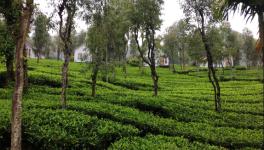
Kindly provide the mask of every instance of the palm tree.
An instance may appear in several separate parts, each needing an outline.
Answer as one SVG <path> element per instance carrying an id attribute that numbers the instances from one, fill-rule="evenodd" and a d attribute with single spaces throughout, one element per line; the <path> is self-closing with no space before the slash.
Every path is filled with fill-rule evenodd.
<path id="1" fill-rule="evenodd" d="M 224 18 L 228 19 L 228 15 L 230 11 L 236 12 L 234 11 L 240 10 L 247 20 L 252 19 L 257 15 L 258 15 L 259 27 L 259 39 L 256 47 L 257 51 L 261 51 L 262 49 L 262 62 L 264 67 L 264 0 L 219 0 L 221 5 L 220 10 Z"/>

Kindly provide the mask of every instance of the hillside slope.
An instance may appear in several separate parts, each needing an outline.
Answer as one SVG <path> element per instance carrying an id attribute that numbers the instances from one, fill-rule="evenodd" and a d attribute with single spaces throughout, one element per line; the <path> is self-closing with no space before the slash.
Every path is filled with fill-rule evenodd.
<path id="1" fill-rule="evenodd" d="M 205 70 L 201 71 L 184 72 L 180 74 L 172 74 L 167 68 L 158 68 L 160 79 L 159 97 L 152 97 L 152 81 L 149 75 L 149 70 L 145 68 L 145 74 L 142 75 L 137 67 L 129 67 L 127 79 L 121 72 L 122 68 L 116 68 L 116 79 L 109 82 L 99 81 L 97 87 L 97 97 L 91 97 L 90 72 L 84 72 L 85 64 L 70 63 L 69 88 L 67 94 L 67 110 L 60 110 L 60 84 L 61 80 L 60 73 L 62 62 L 50 60 L 42 60 L 38 65 L 35 60 L 29 60 L 29 75 L 30 87 L 24 96 L 23 103 L 23 148 L 28 149 L 56 149 L 60 148 L 67 149 L 178 149 L 259 149 L 263 148 L 263 85 L 260 81 L 263 73 L 257 70 L 225 70 L 225 79 L 221 84 L 222 89 L 223 113 L 214 112 L 214 99 L 211 85 L 208 81 Z M 11 100 L 12 96 L 12 85 L 6 88 L 0 88 L 0 148 L 9 146 Z M 0 65 L 0 72 L 4 72 L 4 67 Z"/>

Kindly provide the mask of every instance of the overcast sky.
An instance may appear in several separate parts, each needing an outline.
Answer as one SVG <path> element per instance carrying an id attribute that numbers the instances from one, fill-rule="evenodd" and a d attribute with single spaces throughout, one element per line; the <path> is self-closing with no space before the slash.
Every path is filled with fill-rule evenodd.
<path id="1" fill-rule="evenodd" d="M 165 32 L 166 28 L 170 26 L 175 22 L 179 20 L 184 17 L 182 10 L 180 7 L 178 0 L 163 0 L 165 1 L 162 12 L 162 17 L 163 23 L 161 29 L 159 33 L 161 34 Z M 257 17 L 255 17 L 253 21 L 246 22 L 246 19 L 238 13 L 234 14 L 231 14 L 229 17 L 229 21 L 231 24 L 232 29 L 239 32 L 242 32 L 245 27 L 249 28 L 253 33 L 254 37 L 257 38 L 258 36 L 258 24 Z M 40 4 L 38 6 L 42 12 L 46 13 L 47 14 L 51 12 L 52 10 L 51 6 L 48 6 L 47 1 L 43 0 L 35 0 L 36 4 Z M 83 30 L 87 29 L 87 25 L 82 21 L 78 20 L 77 27 L 77 31 Z"/>

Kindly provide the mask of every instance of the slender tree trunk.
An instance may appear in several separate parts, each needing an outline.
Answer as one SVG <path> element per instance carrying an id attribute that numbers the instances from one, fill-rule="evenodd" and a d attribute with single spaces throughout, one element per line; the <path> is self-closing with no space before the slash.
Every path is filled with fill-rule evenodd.
<path id="1" fill-rule="evenodd" d="M 27 50 L 25 46 L 23 50 L 23 54 L 24 58 L 23 56 L 24 60 L 23 62 L 24 72 L 24 90 L 26 91 L 28 88 L 28 63 L 27 54 Z"/>
<path id="2" fill-rule="evenodd" d="M 14 56 L 13 55 L 9 55 L 7 56 L 6 57 L 6 67 L 7 73 L 6 82 L 8 85 L 9 81 L 14 81 L 15 77 L 14 68 Z"/>
<path id="3" fill-rule="evenodd" d="M 106 71 L 106 82 L 109 82 L 108 71 L 108 49 L 107 47 L 105 53 L 105 57 Z"/>
<path id="4" fill-rule="evenodd" d="M 126 60 L 124 60 L 123 65 L 123 70 L 122 68 L 124 75 L 124 77 L 127 78 L 127 67 Z"/>
<path id="5" fill-rule="evenodd" d="M 222 69 L 222 74 L 223 76 L 225 72 L 224 71 L 224 66 L 222 61 L 220 62 Z"/>
<path id="6" fill-rule="evenodd" d="M 123 56 L 123 72 L 126 79 L 127 77 L 127 57 L 126 56 L 128 52 L 129 48 L 128 42 L 124 43 L 126 44 L 126 49 Z M 129 38 L 129 35 L 128 36 Z"/>
<path id="7" fill-rule="evenodd" d="M 152 27 L 149 33 L 147 31 L 146 36 L 147 34 L 146 38 L 148 43 L 148 47 L 150 55 L 149 61 L 150 63 L 151 74 L 153 82 L 154 97 L 155 96 L 159 95 L 158 94 L 158 80 L 159 78 L 157 74 L 156 67 L 155 54 L 156 56 L 155 51 L 156 53 L 155 44 L 155 31 Z"/>
<path id="8" fill-rule="evenodd" d="M 208 77 L 210 82 L 211 82 L 214 89 L 215 103 L 215 109 L 217 112 L 221 112 L 221 98 L 220 87 L 218 79 L 216 76 L 216 73 L 213 64 L 213 58 L 211 52 L 211 50 L 208 39 L 207 39 L 205 31 L 205 22 L 204 15 L 201 9 L 199 12 L 199 13 L 201 17 L 201 25 L 200 32 L 205 49 L 206 53 L 207 53 L 208 69 Z"/>
<path id="9" fill-rule="evenodd" d="M 68 68 L 70 60 L 70 54 L 68 53 L 64 53 L 64 62 L 62 68 L 62 85 L 61 100 L 61 104 L 63 109 L 67 108 L 66 107 L 66 92 L 68 85 Z"/>
<path id="10" fill-rule="evenodd" d="M 143 75 L 145 74 L 144 63 L 143 59 L 140 59 L 140 63 L 139 67 L 140 71 L 140 74 Z"/>
<path id="11" fill-rule="evenodd" d="M 218 81 L 218 77 L 217 79 L 215 71 L 213 64 L 213 61 L 211 52 L 210 47 L 208 44 L 207 38 L 206 38 L 205 34 L 202 34 L 203 44 L 204 42 L 206 53 L 207 53 L 208 67 L 208 76 L 209 80 L 212 84 L 214 89 L 215 101 L 215 109 L 217 112 L 221 112 L 221 107 L 220 86 Z"/>
<path id="12" fill-rule="evenodd" d="M 215 109 L 217 112 L 221 112 L 221 107 L 220 90 L 220 86 L 218 80 L 218 78 L 216 76 L 215 69 L 214 69 L 212 57 L 211 52 L 208 45 L 206 44 L 205 44 L 207 48 L 206 48 L 207 53 L 208 65 L 208 70 L 209 68 L 208 75 L 209 79 L 213 86 L 215 95 Z"/>
<path id="13" fill-rule="evenodd" d="M 33 0 L 27 0 L 26 5 L 26 7 L 22 9 L 21 14 L 19 18 L 19 32 L 17 37 L 16 46 L 16 53 L 15 57 L 16 63 L 15 84 L 13 96 L 12 107 L 11 128 L 11 150 L 21 150 L 21 143 L 22 139 L 21 135 L 22 135 L 21 130 L 22 120 L 21 116 L 22 110 L 22 99 L 24 79 L 23 80 L 24 76 L 23 70 L 24 72 L 23 63 L 23 51 L 25 44 L 27 33 L 27 29 L 29 21 L 31 17 L 31 13 L 33 9 Z M 18 0 L 18 6 L 22 8 L 22 2 Z"/>
<path id="14" fill-rule="evenodd" d="M 115 66 L 112 71 L 112 79 L 115 80 L 116 78 Z"/>
<path id="15" fill-rule="evenodd" d="M 60 51 L 61 50 L 57 49 L 57 60 L 60 60 Z"/>
<path id="16" fill-rule="evenodd" d="M 180 57 L 180 60 L 181 70 L 183 70 L 183 59 L 182 52 L 181 48 L 179 53 Z"/>
<path id="17" fill-rule="evenodd" d="M 37 63 L 39 63 L 40 57 L 40 53 L 38 49 L 37 54 Z"/>
<path id="18" fill-rule="evenodd" d="M 153 67 L 153 65 L 150 66 L 151 70 L 151 74 L 153 82 L 153 86 L 154 96 L 157 96 L 158 94 L 158 80 L 159 78 L 157 74 L 155 65 L 155 63 Z"/>
<path id="19" fill-rule="evenodd" d="M 176 73 L 176 71 L 175 64 L 173 58 L 171 59 L 172 61 L 172 72 L 175 73 Z"/>
<path id="20" fill-rule="evenodd" d="M 147 41 L 148 45 L 148 54 L 147 58 L 143 55 L 145 55 L 141 48 L 139 44 L 138 37 L 138 30 L 136 29 L 133 31 L 135 36 L 135 40 L 137 45 L 140 56 L 142 60 L 142 62 L 144 62 L 148 64 L 151 70 L 151 75 L 153 82 L 153 86 L 154 96 L 157 96 L 158 94 L 158 81 L 159 77 L 158 77 L 156 69 L 155 54 L 156 51 L 155 46 L 155 30 L 153 28 L 149 28 L 146 30 L 146 34 L 145 37 Z"/>
<path id="21" fill-rule="evenodd" d="M 264 12 L 260 12 L 258 13 L 259 21 L 259 36 L 261 44 L 262 48 L 261 46 L 262 54 L 262 64 L 263 76 L 264 74 Z M 263 91 L 264 89 L 264 83 L 263 85 Z M 263 103 L 263 108 L 264 106 L 264 101 Z"/>
<path id="22" fill-rule="evenodd" d="M 172 72 L 175 73 L 176 73 L 175 65 L 173 61 L 172 68 L 173 68 Z"/>
<path id="23" fill-rule="evenodd" d="M 182 50 L 182 67 L 184 71 L 185 69 L 185 60 L 184 47 Z"/>
<path id="24" fill-rule="evenodd" d="M 174 59 L 173 55 L 174 56 L 173 50 L 171 50 L 171 54 L 172 54 L 171 58 L 172 66 L 172 72 L 175 73 L 176 73 L 175 64 Z"/>
<path id="25" fill-rule="evenodd" d="M 24 76 L 24 91 L 27 91 L 28 89 L 28 84 L 29 86 L 28 80 L 29 82 L 28 77 L 28 55 L 26 47 L 26 43 L 25 43 L 23 51 L 23 60 Z M 31 19 L 26 20 L 28 21 L 27 26 L 27 37 L 29 32 L 30 27 Z M 29 11 L 30 19 L 33 13 L 33 7 L 31 7 Z"/>
<path id="26" fill-rule="evenodd" d="M 92 78 L 92 96 L 95 97 L 96 95 L 96 88 L 97 76 L 99 68 L 100 67 L 96 64 L 93 69 Z"/>
<path id="27" fill-rule="evenodd" d="M 262 61 L 263 73 L 264 71 L 264 12 L 260 12 L 258 13 L 259 25 L 259 37 L 261 45 L 262 55 Z"/>
<path id="28" fill-rule="evenodd" d="M 64 62 L 62 68 L 62 84 L 61 101 L 62 109 L 65 109 L 66 107 L 66 92 L 68 85 L 68 73 L 71 54 L 72 44 L 71 39 L 71 35 L 74 22 L 73 21 L 75 15 L 77 10 L 76 3 L 76 1 L 71 1 L 63 0 L 59 6 L 58 7 L 59 11 L 58 14 L 60 19 L 59 24 L 59 35 L 64 45 Z M 65 25 L 63 22 L 64 22 L 64 17 L 66 17 Z"/>

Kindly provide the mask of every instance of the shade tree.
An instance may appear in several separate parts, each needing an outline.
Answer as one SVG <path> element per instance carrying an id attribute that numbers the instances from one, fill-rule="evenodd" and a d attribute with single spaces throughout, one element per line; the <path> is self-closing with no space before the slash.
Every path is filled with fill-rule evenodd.
<path id="1" fill-rule="evenodd" d="M 184 11 L 185 16 L 189 19 L 193 21 L 195 26 L 196 26 L 201 35 L 201 36 L 204 46 L 206 52 L 208 67 L 208 78 L 212 85 L 214 90 L 215 102 L 215 109 L 217 112 L 221 112 L 221 97 L 220 86 L 216 73 L 213 62 L 212 48 L 210 44 L 209 45 L 208 28 L 214 24 L 214 18 L 213 20 L 214 15 L 214 11 L 213 7 L 215 3 L 214 2 L 213 0 L 184 0 L 186 1 L 182 2 L 182 7 Z"/>
<path id="2" fill-rule="evenodd" d="M 150 67 L 152 80 L 153 80 L 153 95 L 156 96 L 158 95 L 158 83 L 159 77 L 156 70 L 156 56 L 157 50 L 155 41 L 156 37 L 156 31 L 159 30 L 162 21 L 160 17 L 161 15 L 161 9 L 163 2 L 163 0 L 138 0 L 133 2 L 133 8 L 131 13 L 130 11 L 130 19 L 132 24 L 131 29 L 135 41 L 142 60 Z M 141 41 L 141 44 L 144 45 L 144 41 L 146 42 L 146 48 L 145 50 L 143 46 L 141 46 L 139 41 L 141 37 L 142 43 Z"/>
<path id="3" fill-rule="evenodd" d="M 49 21 L 48 17 L 44 14 L 43 13 L 39 13 L 36 18 L 34 22 L 35 30 L 34 29 L 33 39 L 34 43 L 34 47 L 33 49 L 37 57 L 37 62 L 39 62 L 40 56 L 48 53 L 48 45 L 50 38 L 50 36 L 48 32 L 49 25 Z"/>

